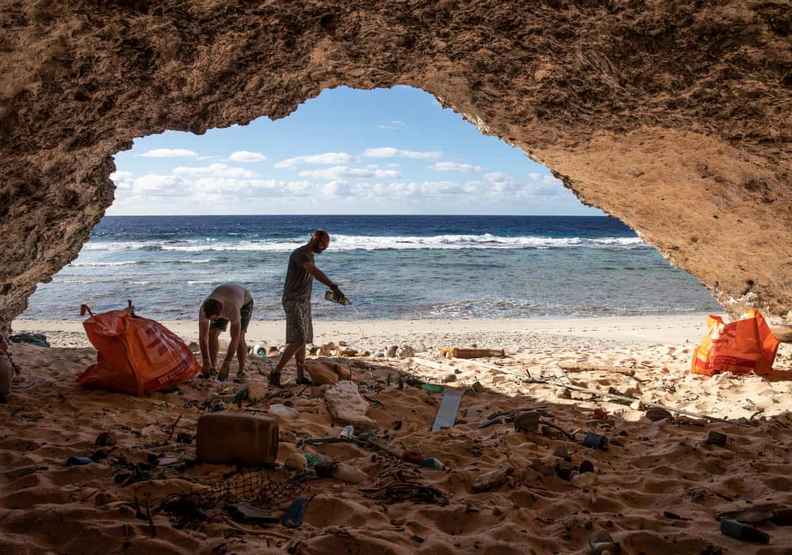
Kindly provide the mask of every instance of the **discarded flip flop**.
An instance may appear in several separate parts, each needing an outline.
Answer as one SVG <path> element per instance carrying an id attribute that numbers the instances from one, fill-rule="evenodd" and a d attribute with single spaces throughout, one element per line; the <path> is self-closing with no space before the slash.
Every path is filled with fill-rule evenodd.
<path id="1" fill-rule="evenodd" d="M 282 515 L 281 519 L 281 523 L 288 528 L 298 528 L 302 525 L 306 508 L 310 498 L 302 497 L 297 497 L 291 504 Z"/>
<path id="2" fill-rule="evenodd" d="M 590 432 L 586 432 L 582 441 L 582 445 L 590 448 L 603 450 L 607 448 L 608 444 L 608 438 L 604 436 Z"/>

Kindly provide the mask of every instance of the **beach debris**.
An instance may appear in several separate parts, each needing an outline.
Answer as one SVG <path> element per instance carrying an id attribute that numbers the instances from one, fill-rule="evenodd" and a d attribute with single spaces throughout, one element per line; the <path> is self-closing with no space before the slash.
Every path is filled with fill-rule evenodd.
<path id="1" fill-rule="evenodd" d="M 88 457 L 84 456 L 70 456 L 65 462 L 65 466 L 79 466 L 92 464 L 96 461 Z"/>
<path id="2" fill-rule="evenodd" d="M 614 540 L 610 534 L 604 531 L 596 532 L 589 540 L 588 545 L 588 555 L 617 555 L 621 553 L 621 546 Z"/>
<path id="3" fill-rule="evenodd" d="M 15 334 L 8 337 L 8 340 L 13 343 L 22 344 L 28 344 L 40 347 L 46 348 L 50 347 L 49 341 L 45 335 L 40 333 L 35 333 L 24 332 Z"/>
<path id="4" fill-rule="evenodd" d="M 296 497 L 283 514 L 281 518 L 281 523 L 288 528 L 298 528 L 302 525 L 306 508 L 311 498 L 303 497 Z"/>
<path id="5" fill-rule="evenodd" d="M 566 481 L 570 481 L 577 472 L 577 468 L 570 462 L 565 460 L 562 460 L 557 462 L 553 470 L 558 477 Z"/>
<path id="6" fill-rule="evenodd" d="M 445 376 L 442 380 L 443 383 L 449 383 L 454 382 L 458 379 L 455 373 L 453 373 Z"/>
<path id="7" fill-rule="evenodd" d="M 567 461 L 571 461 L 571 455 L 568 449 L 564 445 L 559 445 L 553 450 L 553 455 L 559 458 Z"/>
<path id="8" fill-rule="evenodd" d="M 350 425 L 349 425 L 343 427 L 338 437 L 341 438 L 347 439 L 351 439 L 355 436 L 354 430 L 354 426 Z"/>
<path id="9" fill-rule="evenodd" d="M 709 431 L 704 441 L 704 443 L 708 445 L 712 445 L 720 447 L 725 447 L 727 443 L 728 438 L 726 434 L 720 432 L 714 431 Z"/>
<path id="10" fill-rule="evenodd" d="M 298 472 L 302 472 L 305 471 L 307 464 L 307 460 L 305 456 L 301 453 L 293 452 L 288 455 L 284 462 L 285 467 Z"/>
<path id="11" fill-rule="evenodd" d="M 514 428 L 516 431 L 523 432 L 537 432 L 539 427 L 540 419 L 540 414 L 535 411 L 527 411 L 525 412 L 521 412 L 513 417 Z"/>
<path id="12" fill-rule="evenodd" d="M 768 544 L 770 540 L 770 536 L 766 533 L 748 524 L 740 522 L 736 520 L 726 519 L 720 519 L 720 529 L 722 534 L 735 539 L 746 542 L 764 544 Z"/>
<path id="13" fill-rule="evenodd" d="M 383 351 L 377 351 L 374 355 L 374 357 L 379 358 L 384 358 L 386 355 L 387 354 Z"/>
<path id="14" fill-rule="evenodd" d="M 333 356 L 338 349 L 335 343 L 331 342 L 322 345 L 319 347 L 318 354 L 322 356 Z"/>
<path id="15" fill-rule="evenodd" d="M 178 432 L 176 435 L 176 443 L 182 444 L 189 445 L 193 443 L 194 438 L 193 434 L 185 432 Z"/>
<path id="16" fill-rule="evenodd" d="M 369 477 L 367 474 L 351 465 L 346 463 L 338 463 L 334 473 L 333 477 L 348 483 L 357 484 L 367 481 Z"/>
<path id="17" fill-rule="evenodd" d="M 450 348 L 443 348 L 440 350 L 442 355 L 446 358 L 472 359 L 477 358 L 491 358 L 495 357 L 502 358 L 506 356 L 505 351 L 501 349 L 462 348 L 456 347 L 452 347 Z"/>
<path id="18" fill-rule="evenodd" d="M 245 414 L 225 414 L 202 415 L 198 420 L 197 443 L 196 455 L 199 462 L 215 464 L 269 465 L 276 461 L 279 442 L 279 431 L 277 419 L 268 417 Z"/>
<path id="19" fill-rule="evenodd" d="M 305 360 L 305 369 L 314 385 L 336 384 L 341 380 L 351 380 L 351 370 L 346 366 L 334 361 L 323 359 Z"/>
<path id="20" fill-rule="evenodd" d="M 240 523 L 259 524 L 277 524 L 281 520 L 274 516 L 269 512 L 246 502 L 240 502 L 226 505 L 225 509 L 232 519 Z"/>
<path id="21" fill-rule="evenodd" d="M 408 501 L 415 503 L 435 504 L 443 506 L 448 505 L 449 500 L 446 494 L 437 488 L 416 482 L 410 481 L 390 481 L 377 487 L 360 490 L 368 497 L 383 503 L 390 504 Z"/>
<path id="22" fill-rule="evenodd" d="M 445 392 L 445 387 L 437 384 L 421 383 L 419 387 L 425 391 L 432 394 L 441 393 Z"/>
<path id="23" fill-rule="evenodd" d="M 439 431 L 445 428 L 451 428 L 454 424 L 464 390 L 446 388 L 443 395 L 432 429 L 433 432 Z"/>
<path id="24" fill-rule="evenodd" d="M 768 522 L 781 526 L 785 526 L 792 525 L 792 508 L 775 503 L 766 503 L 742 508 L 723 511 L 719 512 L 715 517 L 719 520 L 727 519 L 737 521 L 748 524 L 757 524 Z"/>
<path id="25" fill-rule="evenodd" d="M 268 413 L 276 417 L 286 419 L 292 419 L 296 418 L 300 414 L 297 410 L 291 407 L 287 406 L 283 404 L 273 404 L 268 408 Z"/>
<path id="26" fill-rule="evenodd" d="M 655 422 L 667 419 L 672 421 L 673 417 L 670 411 L 660 407 L 653 406 L 646 409 L 645 416 L 651 421 Z"/>
<path id="27" fill-rule="evenodd" d="M 583 460 L 580 464 L 578 468 L 578 471 L 580 474 L 594 472 L 594 466 L 592 462 L 588 460 Z"/>
<path id="28" fill-rule="evenodd" d="M 585 432 L 585 433 L 581 442 L 583 446 L 595 449 L 603 450 L 607 449 L 609 441 L 608 437 L 591 432 Z"/>
<path id="29" fill-rule="evenodd" d="M 256 344 L 250 348 L 250 354 L 251 354 L 260 358 L 267 358 L 267 349 L 266 345 Z"/>
<path id="30" fill-rule="evenodd" d="M 326 390 L 324 396 L 328 410 L 334 421 L 342 425 L 352 424 L 356 429 L 366 430 L 376 428 L 376 422 L 365 415 L 370 405 L 360 394 L 357 385 L 350 381 L 340 381 Z"/>
<path id="31" fill-rule="evenodd" d="M 416 353 L 413 347 L 408 345 L 404 345 L 400 347 L 399 346 L 396 356 L 401 359 L 405 359 L 409 358 L 414 357 Z"/>
<path id="32" fill-rule="evenodd" d="M 114 435 L 110 432 L 102 432 L 96 437 L 95 442 L 96 447 L 111 447 L 116 445 L 117 441 Z"/>
<path id="33" fill-rule="evenodd" d="M 447 467 L 438 459 L 434 457 L 429 457 L 423 459 L 419 464 L 420 466 L 434 470 L 443 470 Z"/>
<path id="34" fill-rule="evenodd" d="M 398 350 L 398 346 L 393 345 L 389 347 L 388 348 L 386 353 L 388 358 L 394 358 L 397 356 Z"/>
<path id="35" fill-rule="evenodd" d="M 507 482 L 509 477 L 513 472 L 513 468 L 510 466 L 505 466 L 481 475 L 472 483 L 471 487 L 472 493 L 480 493 L 499 488 Z"/>

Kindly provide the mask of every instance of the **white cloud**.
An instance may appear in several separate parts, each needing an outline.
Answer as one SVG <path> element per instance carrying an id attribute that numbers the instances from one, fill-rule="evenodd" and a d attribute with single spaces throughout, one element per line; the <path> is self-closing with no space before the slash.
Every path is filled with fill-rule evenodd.
<path id="1" fill-rule="evenodd" d="M 117 189 L 122 190 L 127 190 L 131 189 L 134 183 L 134 177 L 132 173 L 127 171 L 117 171 L 110 174 L 109 178 L 113 181 Z"/>
<path id="2" fill-rule="evenodd" d="M 478 172 L 482 170 L 481 166 L 464 163 L 450 162 L 442 161 L 444 162 L 436 162 L 431 166 L 435 171 L 450 172 L 460 172 L 465 173 Z"/>
<path id="3" fill-rule="evenodd" d="M 406 128 L 408 126 L 403 121 L 397 120 L 392 120 L 383 124 L 379 124 L 377 127 L 382 129 L 399 130 Z"/>
<path id="4" fill-rule="evenodd" d="M 235 151 L 229 156 L 229 160 L 237 162 L 246 163 L 259 162 L 267 159 L 264 154 L 257 152 L 246 151 Z"/>
<path id="5" fill-rule="evenodd" d="M 140 155 L 143 157 L 156 158 L 165 158 L 188 157 L 196 157 L 197 153 L 191 150 L 185 149 L 160 148 L 158 149 L 149 150 Z"/>
<path id="6" fill-rule="evenodd" d="M 347 164 L 351 162 L 353 158 L 350 154 L 342 152 L 330 152 L 321 154 L 300 156 L 281 160 L 275 164 L 275 168 L 289 168 L 304 164 L 325 165 L 334 165 Z"/>
<path id="7" fill-rule="evenodd" d="M 380 147 L 378 148 L 369 148 L 364 151 L 364 156 L 376 158 L 390 158 L 397 157 L 415 159 L 437 159 L 441 157 L 441 153 L 434 151 L 417 151 L 397 149 L 393 147 Z"/>
<path id="8" fill-rule="evenodd" d="M 173 169 L 173 173 L 177 175 L 194 176 L 226 177 L 235 178 L 252 178 L 256 177 L 256 173 L 246 169 L 230 166 L 220 163 L 215 163 L 208 166 L 192 167 L 179 166 Z"/>
<path id="9" fill-rule="evenodd" d="M 374 168 L 352 168 L 345 166 L 334 166 L 334 167 L 312 170 L 305 170 L 298 172 L 301 177 L 336 180 L 344 177 L 351 178 L 390 178 L 399 177 L 400 173 L 398 170 L 390 169 L 389 170 Z"/>

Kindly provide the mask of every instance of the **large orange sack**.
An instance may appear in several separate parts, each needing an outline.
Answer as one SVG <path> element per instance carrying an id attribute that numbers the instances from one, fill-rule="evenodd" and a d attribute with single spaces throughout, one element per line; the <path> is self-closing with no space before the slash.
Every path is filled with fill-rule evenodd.
<path id="1" fill-rule="evenodd" d="M 771 373 L 779 342 L 770 329 L 761 313 L 752 309 L 742 319 L 727 324 L 718 316 L 710 315 L 707 322 L 708 330 L 698 347 L 694 350 L 691 371 L 695 373 L 710 376 L 717 373 L 730 372 L 737 374 L 747 374 L 753 372 L 760 374 L 767 374 Z"/>
<path id="2" fill-rule="evenodd" d="M 192 353 L 184 342 L 164 326 L 155 321 L 137 316 L 127 310 L 116 310 L 90 316 L 83 324 L 89 339 L 97 351 L 97 362 L 78 377 L 78 382 L 85 387 L 121 392 L 139 396 L 171 387 L 194 377 L 201 370 Z"/>

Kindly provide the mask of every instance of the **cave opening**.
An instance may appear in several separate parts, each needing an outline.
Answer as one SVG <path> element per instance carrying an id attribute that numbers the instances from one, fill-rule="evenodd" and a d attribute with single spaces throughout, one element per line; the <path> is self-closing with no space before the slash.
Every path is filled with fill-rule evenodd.
<path id="1" fill-rule="evenodd" d="M 204 135 L 171 131 L 138 139 L 131 150 L 116 154 L 115 201 L 78 256 L 32 296 L 22 319 L 74 319 L 78 305 L 86 301 L 98 310 L 111 309 L 132 298 L 142 314 L 165 320 L 191 319 L 201 298 L 217 284 L 231 280 L 249 287 L 257 301 L 257 319 L 281 319 L 279 300 L 287 253 L 305 240 L 312 229 L 327 228 L 334 237 L 330 250 L 320 258 L 322 268 L 341 282 L 353 302 L 353 310 L 320 302 L 316 315 L 330 319 L 549 318 L 677 313 L 719 309 L 707 291 L 691 276 L 673 267 L 623 223 L 581 203 L 550 171 L 499 139 L 486 135 L 426 92 L 408 86 L 368 91 L 342 88 L 327 90 L 282 120 L 257 119 L 249 125 L 210 130 Z"/>

